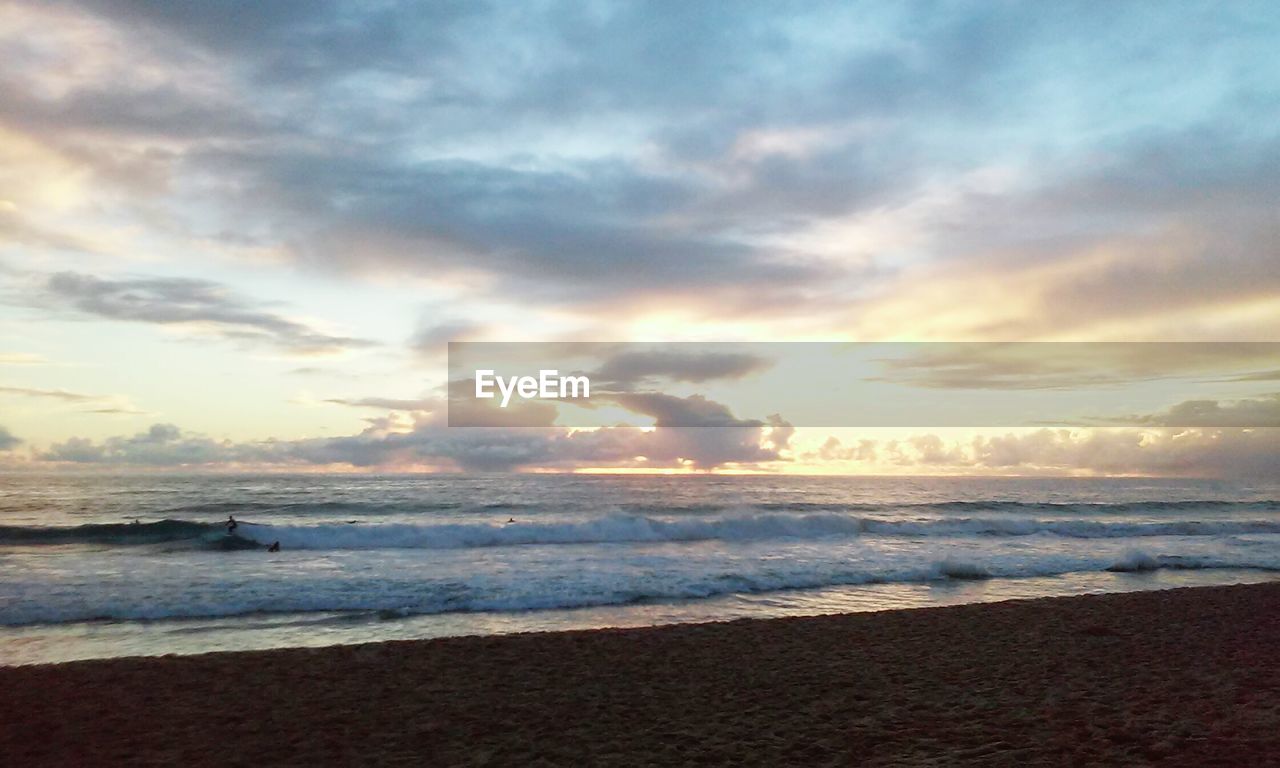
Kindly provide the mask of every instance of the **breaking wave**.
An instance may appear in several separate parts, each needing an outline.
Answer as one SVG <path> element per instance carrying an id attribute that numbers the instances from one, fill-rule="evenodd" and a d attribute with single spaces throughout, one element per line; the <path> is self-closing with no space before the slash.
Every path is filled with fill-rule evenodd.
<path id="1" fill-rule="evenodd" d="M 229 549 L 227 538 L 264 545 L 279 541 L 284 548 L 313 550 L 424 549 L 453 549 L 532 545 L 685 542 L 715 540 L 734 542 L 791 538 L 807 539 L 866 536 L 944 537 L 1048 535 L 1082 539 L 1099 539 L 1165 536 L 1237 536 L 1255 534 L 1280 534 L 1280 520 L 1247 520 L 1135 522 L 998 517 L 892 520 L 829 513 L 804 515 L 750 514 L 714 517 L 665 519 L 638 515 L 611 515 L 584 521 L 523 521 L 505 524 L 475 523 L 332 523 L 308 525 L 264 524 L 242 521 L 235 537 L 228 537 L 222 524 L 172 520 L 144 523 L 82 525 L 74 527 L 0 526 L 0 545 L 98 544 L 120 546 L 178 542 Z"/>
<path id="2" fill-rule="evenodd" d="M 417 524 L 278 526 L 267 525 L 246 529 L 245 536 L 265 544 L 279 540 L 284 547 L 300 549 L 390 549 L 413 548 L 444 549 L 531 545 L 678 542 L 717 540 L 735 542 L 789 538 L 849 537 L 866 535 L 926 537 L 935 536 L 1023 536 L 1043 534 L 1077 538 L 1120 538 L 1158 536 L 1208 536 L 1262 534 L 1280 534 L 1280 521 L 1194 521 L 1105 523 L 1096 521 L 977 518 L 947 520 L 889 521 L 842 515 L 773 515 L 763 514 L 692 520 L 657 519 L 643 516 L 618 515 L 580 522 L 520 522 L 503 525 L 487 524 Z"/>
<path id="3" fill-rule="evenodd" d="M 195 539 L 219 531 L 222 527 L 182 520 L 167 519 L 153 522 L 91 524 L 69 527 L 13 526 L 0 526 L 0 545 L 115 544 L 146 544 Z"/>
<path id="4" fill-rule="evenodd" d="M 363 589 L 344 579 L 311 581 L 303 588 L 288 583 L 259 585 L 249 590 L 226 585 L 208 593 L 179 592 L 159 598 L 152 587 L 140 592 L 109 592 L 95 600 L 43 598 L 0 607 L 0 626 L 104 620 L 157 620 L 177 618 L 212 618 L 264 614 L 343 613 L 371 615 L 382 620 L 447 613 L 472 613 L 543 610 L 625 605 L 646 602 L 701 599 L 735 593 L 758 593 L 886 583 L 919 583 L 1052 576 L 1085 571 L 1145 571 L 1161 569 L 1280 569 L 1274 558 L 1172 555 L 1151 556 L 1137 551 L 1127 553 L 1109 568 L 1105 558 L 1051 555 L 1027 560 L 1002 557 L 929 557 L 891 564 L 852 564 L 843 568 L 798 564 L 790 568 L 757 570 L 753 572 L 669 573 L 640 579 L 620 578 L 615 574 L 586 573 L 580 578 L 528 579 L 494 584 L 482 578 L 416 581 L 389 577 Z"/>

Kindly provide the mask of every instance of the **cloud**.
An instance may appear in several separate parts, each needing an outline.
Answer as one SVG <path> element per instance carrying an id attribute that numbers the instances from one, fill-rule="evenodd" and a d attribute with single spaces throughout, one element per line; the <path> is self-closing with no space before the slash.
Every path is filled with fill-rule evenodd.
<path id="1" fill-rule="evenodd" d="M 4 427 L 0 426 L 0 452 L 10 451 L 24 441 L 14 436 Z"/>
<path id="2" fill-rule="evenodd" d="M 588 14 L 485 6 L 430 9 L 392 3 L 371 10 L 318 5 L 233 14 L 237 23 L 200 10 L 86 2 L 95 34 L 50 38 L 44 47 L 144 56 L 147 72 L 165 73 L 168 59 L 184 77 L 139 86 L 85 75 L 51 100 L 18 81 L 8 120 L 87 164 L 138 153 L 137 146 L 155 144 L 168 190 L 198 187 L 200 206 L 280 243 L 300 264 L 360 272 L 407 271 L 430 276 L 483 272 L 495 296 L 514 289 L 543 301 L 593 302 L 684 294 L 686 302 L 761 307 L 800 300 L 808 288 L 860 272 L 751 235 L 881 202 L 917 177 L 888 123 L 874 133 L 809 128 L 850 121 L 839 112 L 853 102 L 872 120 L 898 112 L 929 112 L 931 102 L 954 111 L 985 69 L 1003 64 L 994 52 L 1020 49 L 1017 22 L 984 23 L 920 8 L 885 16 L 881 24 L 920 37 L 914 44 L 849 42 L 814 34 L 823 29 L 857 30 L 864 21 L 859 13 L 832 8 L 807 11 L 759 8 L 747 13 L 697 7 L 655 14 L 644 5 L 619 5 Z M 749 137 L 827 135 L 802 151 Z M 433 140 L 423 142 L 423 124 L 433 125 Z M 786 60 L 804 60 L 809 66 L 778 66 Z"/>
<path id="3" fill-rule="evenodd" d="M 109 399 L 103 396 L 82 394 L 59 389 L 46 389 L 0 386 L 0 394 L 6 394 L 30 397 L 52 399 L 68 402 L 79 403 L 87 403 Z"/>
<path id="4" fill-rule="evenodd" d="M 49 364 L 48 360 L 42 356 L 33 354 L 21 353 L 0 353 L 0 365 L 21 366 L 36 366 Z"/>
<path id="5" fill-rule="evenodd" d="M 1159 16 L 1140 4 L 874 4 L 752 5 L 610 3 L 588 10 L 566 3 L 241 3 L 233 14 L 214 5 L 70 0 L 6 8 L 0 43 L 8 68 L 0 77 L 0 245 L 23 260 L 203 258 L 208 247 L 333 279 L 392 279 L 506 309 L 483 318 L 533 317 L 527 332 L 586 327 L 598 338 L 658 335 L 847 339 L 1273 339 L 1280 315 L 1275 204 L 1280 191 L 1280 79 L 1272 65 L 1279 20 L 1265 4 L 1206 5 Z M 40 299 L 78 315 L 166 326 L 295 354 L 338 352 L 369 346 L 218 283 L 155 277 L 114 278 L 65 272 L 47 281 Z M 484 467 L 576 461 L 574 451 L 631 463 L 635 456 L 747 456 L 782 426 L 737 417 L 717 404 L 647 399 L 630 403 L 670 425 L 675 417 L 732 425 L 720 454 L 678 433 L 583 432 L 562 441 L 532 433 L 455 437 L 391 429 L 304 448 L 373 462 L 424 458 Z M 1107 384 L 1115 378 L 1163 375 L 1159 360 L 1023 361 L 999 357 L 891 370 L 920 386 L 986 388 Z M 748 361 L 709 363 L 648 358 L 612 361 L 619 386 L 659 377 L 692 382 L 754 373 Z M 866 449 L 877 456 L 945 463 L 956 459 L 952 445 L 905 441 Z M 444 321 L 423 328 L 408 343 L 421 354 L 475 326 Z M 278 445 L 261 460 L 304 461 L 302 444 Z M 336 398 L 355 408 L 413 404 L 412 399 Z M 1223 417 L 1230 406 L 1200 404 L 1179 415 Z M 1269 380 L 1261 362 L 1241 380 Z M 829 455 L 866 451 L 831 445 Z"/>
<path id="6" fill-rule="evenodd" d="M 374 341 L 330 335 L 266 309 L 262 305 L 237 296 L 225 286 L 211 281 L 181 278 L 137 278 L 114 280 L 74 272 L 60 272 L 49 277 L 45 286 L 50 301 L 71 307 L 82 313 L 114 320 L 176 326 L 205 331 L 230 340 L 266 344 L 294 354 L 316 355 L 375 346 Z"/>
<path id="7" fill-rule="evenodd" d="M 639 387 L 651 387 L 662 381 L 702 383 L 715 380 L 738 379 L 769 368 L 773 361 L 759 355 L 739 352 L 689 351 L 674 349 L 628 349 L 626 344 L 606 343 L 551 342 L 531 344 L 520 343 L 463 345 L 454 348 L 450 358 L 451 375 L 460 377 L 449 381 L 451 421 L 456 426 L 551 426 L 559 415 L 555 403 L 524 401 L 500 408 L 498 399 L 474 398 L 475 379 L 465 374 L 478 369 L 513 370 L 562 370 L 571 375 L 585 375 L 591 380 L 591 400 L 575 403 L 591 410 L 605 404 L 616 404 L 629 411 L 654 418 L 659 427 L 761 427 L 762 421 L 736 418 L 726 406 L 697 395 L 685 398 L 652 391 L 632 391 Z M 576 370 L 576 366 L 599 366 L 590 371 Z"/>
<path id="8" fill-rule="evenodd" d="M 854 446 L 846 446 L 837 438 L 830 435 L 817 452 L 817 458 L 824 462 L 841 462 L 852 461 L 873 462 L 877 461 L 876 440 L 862 439 Z"/>
<path id="9" fill-rule="evenodd" d="M 468 341 L 473 340 L 487 329 L 483 324 L 467 321 L 453 321 L 442 323 L 425 325 L 416 330 L 409 342 L 410 348 L 418 354 L 427 358 L 434 358 L 446 354 L 448 342 Z"/>
<path id="10" fill-rule="evenodd" d="M 1016 5 L 939 7 L 933 4 L 716 7 L 701 3 L 659 12 L 644 3 L 614 3 L 587 13 L 566 5 L 288 3 L 227 13 L 193 6 L 88 0 L 15 10 L 12 34 L 0 37 L 13 62 L 0 123 L 87 174 L 85 197 L 106 214 L 173 235 L 227 233 L 315 271 L 423 276 L 481 294 L 550 308 L 671 310 L 709 319 L 783 317 L 807 333 L 877 338 L 912 336 L 1024 337 L 1266 298 L 1276 286 L 1268 272 L 1277 159 L 1274 123 L 1273 19 L 1248 7 L 1194 9 L 1156 24 L 1141 6 L 1118 5 L 1101 12 L 1070 3 L 1034 12 Z M 23 210 L 24 227 L 56 236 L 73 219 Z M 1235 31 L 1206 43 L 1202 31 L 1223 24 Z"/>
<path id="11" fill-rule="evenodd" d="M 911 223 L 915 249 L 927 248 L 933 258 L 886 277 L 847 318 L 860 337 L 956 340 L 1098 339 L 1137 340 L 1274 340 L 1273 326 L 1280 313 L 1273 300 L 1280 282 L 1271 266 L 1280 232 L 1266 202 L 1280 193 L 1280 143 L 1274 136 L 1252 137 L 1225 117 L 1217 127 L 1134 132 L 1073 170 L 1025 169 L 992 190 L 957 190 L 950 201 Z"/>
<path id="12" fill-rule="evenodd" d="M 831 276 L 840 269 L 801 254 L 763 248 L 696 227 L 674 225 L 670 218 L 691 194 L 688 181 L 660 177 L 613 162 L 591 162 L 566 170 L 512 167 L 474 161 L 446 160 L 392 163 L 383 155 L 335 155 L 327 150 L 302 154 L 274 152 L 269 155 L 220 151 L 191 159 L 210 173 L 223 173 L 257 211 L 276 211 L 292 256 L 300 262 L 368 274 L 417 274 L 460 280 L 478 273 L 488 277 L 488 295 L 519 294 L 544 301 L 592 302 L 675 292 L 720 295 L 769 294 Z"/>
<path id="13" fill-rule="evenodd" d="M 758 427 L 762 425 L 762 421 L 736 418 L 727 406 L 700 395 L 681 397 L 661 393 L 644 392 L 610 394 L 595 398 L 615 402 L 631 411 L 653 417 L 658 427 Z"/>
<path id="14" fill-rule="evenodd" d="M 24 217 L 14 209 L 0 205 L 0 245 L 16 244 L 77 252 L 93 252 L 97 250 L 92 243 L 84 239 L 37 224 Z M 1 199 L 0 203 L 9 202 Z"/>
<path id="15" fill-rule="evenodd" d="M 376 397 L 366 397 L 362 398 L 327 398 L 322 402 L 353 407 L 400 411 L 429 411 L 439 407 L 440 403 L 439 399 L 403 399 Z"/>
<path id="16" fill-rule="evenodd" d="M 121 406 L 119 407 L 108 407 L 85 410 L 80 412 L 97 414 L 120 415 L 150 415 L 150 412 L 131 407 Z"/>
<path id="17" fill-rule="evenodd" d="M 585 467 L 641 468 L 645 469 L 739 467 L 770 469 L 792 461 L 791 428 L 774 416 L 758 427 L 565 430 L 561 429 L 446 428 L 440 415 L 422 415 L 409 424 L 388 422 L 375 424 L 360 434 L 334 438 L 245 442 L 219 441 L 162 424 L 131 437 L 113 437 L 100 442 L 74 437 L 35 454 L 38 461 L 166 467 L 262 466 L 280 468 L 333 465 L 387 469 L 413 467 L 483 471 L 535 468 L 566 470 Z M 846 462 L 858 463 L 873 471 L 984 472 L 1027 474 L 1113 474 L 1239 478 L 1270 477 L 1280 470 L 1280 429 L 1152 429 L 1102 428 L 1098 429 L 1044 429 L 1032 432 L 986 435 L 955 441 L 927 433 L 903 439 L 881 440 L 864 439 L 849 447 L 830 437 L 817 452 L 793 457 L 800 467 Z"/>
<path id="18" fill-rule="evenodd" d="M 1273 342 L 1001 342 L 937 343 L 887 343 L 880 347 L 884 356 L 876 359 L 886 373 L 867 380 L 891 382 L 932 389 L 1075 389 L 1113 385 L 1142 380 L 1211 375 L 1269 364 L 1280 358 L 1280 344 Z M 1258 380 L 1255 374 L 1245 374 L 1230 381 Z"/>
<path id="19" fill-rule="evenodd" d="M 1280 369 L 1275 370 L 1257 371 L 1225 379 L 1222 381 L 1239 382 L 1262 381 L 1280 381 Z"/>
<path id="20" fill-rule="evenodd" d="M 860 440 L 857 445 L 847 447 L 832 436 L 817 451 L 803 453 L 797 461 L 856 462 L 872 470 L 896 470 L 956 473 L 975 473 L 1140 475 L 1186 477 L 1267 478 L 1280 469 L 1280 429 L 1201 428 L 1197 429 L 1148 428 L 1144 429 L 1111 427 L 1079 429 L 1043 429 L 1031 432 L 984 435 L 948 442 L 938 435 L 923 434 L 904 439 Z"/>
<path id="21" fill-rule="evenodd" d="M 103 464 L 165 467 L 230 463 L 252 455 L 252 449 L 238 446 L 226 441 L 219 442 L 203 436 L 185 434 L 172 424 L 154 424 L 148 431 L 129 437 L 111 437 L 100 443 L 83 438 L 74 437 L 36 454 L 41 461 L 87 464 Z"/>
<path id="22" fill-rule="evenodd" d="M 443 410 L 449 424 L 460 427 L 473 428 L 550 428 L 558 417 L 556 402 L 531 399 L 512 402 L 506 407 L 500 407 L 500 398 L 482 399 L 474 397 L 475 378 L 449 380 L 447 388 L 449 394 L 447 408 Z"/>
<path id="23" fill-rule="evenodd" d="M 568 469 L 594 467 L 709 469 L 726 465 L 757 465 L 786 460 L 793 429 L 777 416 L 761 421 L 734 419 L 731 414 L 715 421 L 730 426 L 641 429 L 628 427 L 576 430 L 552 427 L 501 428 L 497 427 L 449 428 L 443 412 L 416 412 L 409 426 L 397 420 L 377 419 L 362 433 L 342 437 L 248 442 L 217 441 L 202 435 L 190 434 L 164 423 L 131 437 L 112 437 L 100 442 L 74 437 L 37 454 L 41 461 L 92 464 L 213 467 L 239 464 L 281 467 L 316 465 L 341 465 L 365 468 L 427 467 L 473 471 L 504 471 L 526 468 Z M 724 407 L 694 397 L 686 407 L 704 412 Z M 669 411 L 680 406 L 664 402 L 660 407 Z"/>
<path id="24" fill-rule="evenodd" d="M 1113 473 L 1189 476 L 1240 477 L 1266 477 L 1280 470 L 1280 429 L 1211 429 L 1189 430 L 1169 429 L 1150 431 L 1104 429 L 1081 432 L 1065 430 L 1045 430 L 1022 436 L 1012 435 L 975 440 L 973 447 L 974 464 L 991 468 L 1033 467 Z"/>
<path id="25" fill-rule="evenodd" d="M 289 376 L 322 377 L 333 379 L 355 380 L 362 378 L 368 371 L 358 371 L 346 366 L 339 367 L 335 366 L 308 366 L 295 367 L 287 371 Z"/>
<path id="26" fill-rule="evenodd" d="M 1187 427 L 1224 427 L 1257 428 L 1280 427 L 1280 393 L 1262 397 L 1225 401 L 1203 399 L 1186 401 L 1173 406 L 1163 413 L 1135 416 L 1122 420 L 1129 424 Z"/>
<path id="27" fill-rule="evenodd" d="M 0 386 L 0 395 L 7 395 L 56 401 L 66 403 L 93 406 L 79 409 L 76 413 L 127 415 L 148 415 L 149 412 L 136 408 L 127 398 L 117 395 L 97 395 L 74 392 L 61 389 L 52 389 Z"/>
<path id="28" fill-rule="evenodd" d="M 766 369 L 772 364 L 770 360 L 757 355 L 746 353 L 690 352 L 666 350 L 626 351 L 611 355 L 590 377 L 593 383 L 598 381 L 601 385 L 629 390 L 639 384 L 650 384 L 656 379 L 697 383 L 720 379 L 738 379 Z"/>

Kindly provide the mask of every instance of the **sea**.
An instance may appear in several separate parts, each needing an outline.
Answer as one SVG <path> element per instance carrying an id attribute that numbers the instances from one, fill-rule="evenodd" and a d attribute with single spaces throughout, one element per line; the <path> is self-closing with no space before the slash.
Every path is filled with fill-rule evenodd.
<path id="1" fill-rule="evenodd" d="M 0 665 L 16 665 L 93 658 L 329 645 L 432 637 L 662 624 L 896 609 L 1027 598 L 1264 581 L 1280 577 L 1280 485 L 1209 480 L 526 474 L 462 475 L 186 475 L 152 474 L 0 475 Z"/>

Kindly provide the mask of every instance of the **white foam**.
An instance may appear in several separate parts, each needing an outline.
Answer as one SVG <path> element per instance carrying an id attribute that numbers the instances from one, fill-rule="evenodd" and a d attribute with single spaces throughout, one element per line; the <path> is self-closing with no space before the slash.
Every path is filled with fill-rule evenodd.
<path id="1" fill-rule="evenodd" d="M 392 549 L 413 548 L 446 549 L 530 545 L 664 542 L 715 540 L 735 542 L 791 538 L 808 539 L 867 535 L 928 537 L 1049 535 L 1087 539 L 1098 539 L 1164 536 L 1211 536 L 1280 533 L 1280 521 L 1229 521 L 1111 522 L 998 517 L 896 521 L 831 513 L 803 515 L 758 514 L 672 519 L 634 515 L 611 515 L 583 521 L 524 521 L 507 524 L 471 523 L 413 523 L 290 525 L 242 525 L 238 534 L 264 545 L 279 541 L 285 549 Z"/>
<path id="2" fill-rule="evenodd" d="M 1141 550 L 1135 549 L 1129 549 L 1116 561 L 1107 570 L 1118 572 L 1136 572 L 1153 571 L 1159 569 L 1160 563 L 1158 559 Z"/>
<path id="3" fill-rule="evenodd" d="M 131 569 L 121 570 L 122 556 L 117 550 L 83 551 L 55 558 L 39 553 L 9 554 L 11 568 L 0 569 L 0 624 L 80 621 L 97 618 L 134 619 L 229 616 L 260 612 L 362 611 L 399 615 L 567 608 L 700 598 L 723 594 L 863 584 L 978 578 L 1011 578 L 1105 571 L 1120 563 L 1135 571 L 1153 561 L 1163 568 L 1280 568 L 1280 549 L 1206 537 L 1146 539 L 1140 552 L 1132 539 L 1079 541 L 1054 537 L 857 538 L 748 542 L 740 544 L 665 542 L 650 546 L 510 547 L 426 551 L 418 549 L 348 550 L 272 555 L 259 551 L 229 553 L 192 550 L 148 558 L 125 557 Z"/>

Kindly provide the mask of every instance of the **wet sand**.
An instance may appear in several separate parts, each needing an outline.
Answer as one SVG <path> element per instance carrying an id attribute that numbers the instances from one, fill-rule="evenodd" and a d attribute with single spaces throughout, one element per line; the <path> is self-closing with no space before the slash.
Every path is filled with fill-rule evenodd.
<path id="1" fill-rule="evenodd" d="M 860 614 L 651 628 L 463 638 L 328 648 L 99 661 L 0 669 L 0 765 L 130 765 L 851 765 L 1280 765 L 1280 582 Z"/>

